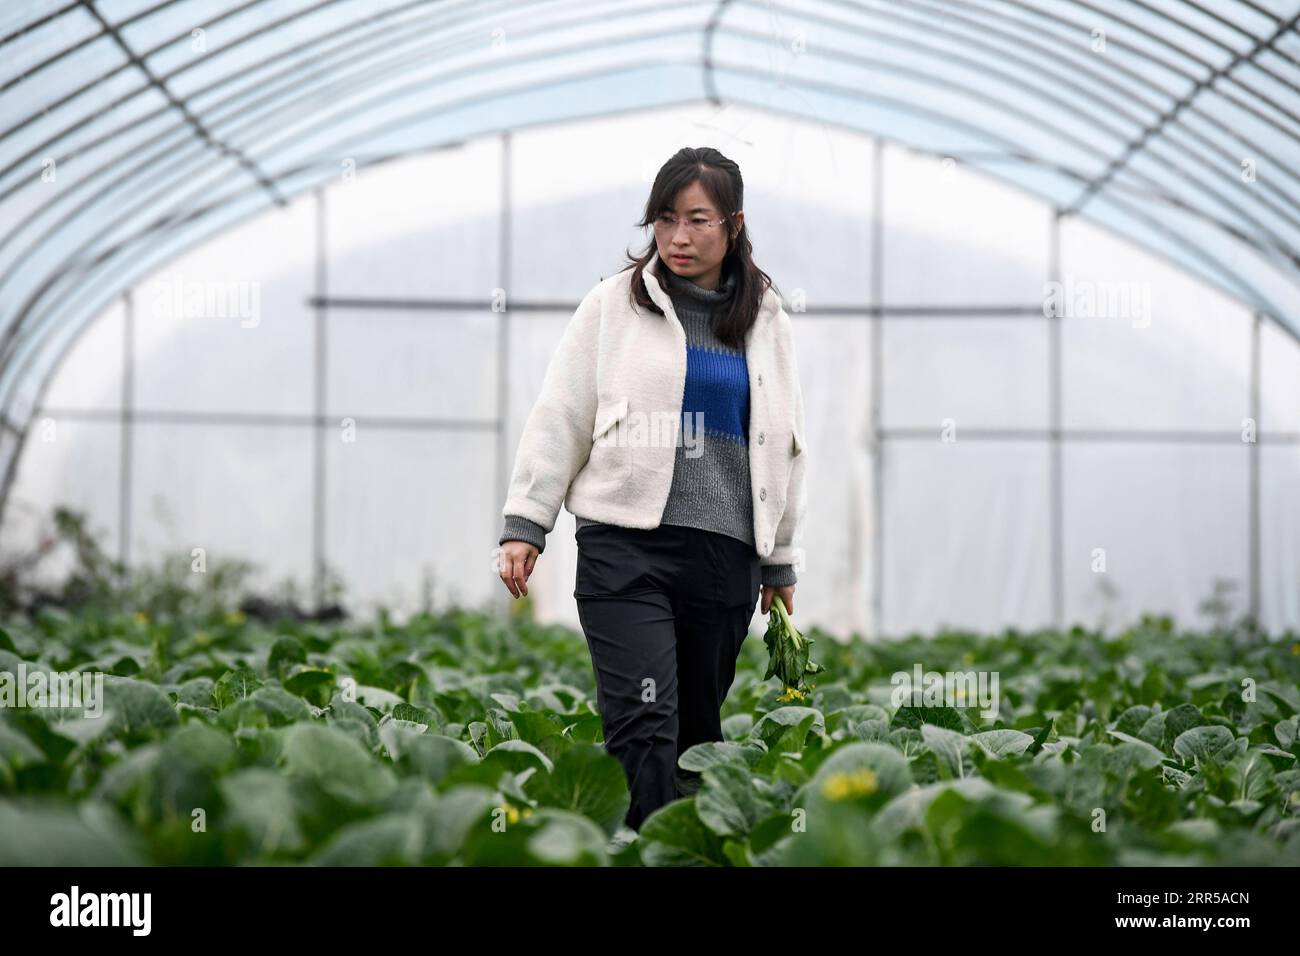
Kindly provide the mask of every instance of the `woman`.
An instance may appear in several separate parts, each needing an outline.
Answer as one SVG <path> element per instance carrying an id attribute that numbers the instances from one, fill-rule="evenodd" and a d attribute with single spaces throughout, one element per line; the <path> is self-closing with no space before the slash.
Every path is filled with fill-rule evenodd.
<path id="1" fill-rule="evenodd" d="M 654 245 L 618 274 L 602 280 L 583 298 L 548 366 L 541 394 L 524 425 L 506 502 L 499 563 L 501 580 L 516 598 L 527 594 L 527 584 L 562 502 L 576 518 L 578 557 L 574 595 L 593 662 L 606 748 L 625 768 L 632 799 L 625 822 L 636 831 L 651 812 L 698 786 L 698 774 L 678 769 L 678 757 L 696 743 L 723 740 L 720 715 L 761 589 L 761 611 L 766 614 L 776 593 L 792 613 L 806 500 L 803 406 L 788 317 L 768 275 L 754 264 L 742 210 L 743 182 L 738 166 L 713 148 L 684 148 L 658 171 L 640 225 L 654 227 Z"/>

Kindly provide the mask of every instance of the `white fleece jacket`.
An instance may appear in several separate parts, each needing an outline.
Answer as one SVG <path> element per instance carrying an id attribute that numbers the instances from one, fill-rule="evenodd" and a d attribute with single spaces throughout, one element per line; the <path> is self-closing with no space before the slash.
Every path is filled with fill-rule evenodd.
<path id="1" fill-rule="evenodd" d="M 681 430 L 687 359 L 686 334 L 654 270 L 661 267 L 656 252 L 643 272 L 648 294 L 665 314 L 661 316 L 635 305 L 630 298 L 631 268 L 602 280 L 583 297 L 549 363 L 540 394 L 523 426 L 502 516 L 521 515 L 552 531 L 561 503 L 572 513 L 627 528 L 657 528 L 668 499 Z M 805 568 L 802 537 L 806 505 L 806 454 L 804 410 L 789 318 L 778 295 L 769 287 L 765 292 L 757 319 L 744 339 L 750 389 L 748 446 L 756 549 L 762 565 L 791 564 L 797 572 Z"/>

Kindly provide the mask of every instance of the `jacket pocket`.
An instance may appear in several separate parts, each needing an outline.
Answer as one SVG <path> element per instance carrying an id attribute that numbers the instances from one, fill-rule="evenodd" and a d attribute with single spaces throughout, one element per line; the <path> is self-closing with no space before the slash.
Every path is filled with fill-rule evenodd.
<path id="1" fill-rule="evenodd" d="M 788 486 L 797 458 L 804 453 L 804 445 L 797 425 L 792 428 L 789 452 L 784 458 L 781 467 L 782 480 L 780 485 L 778 497 L 778 516 L 784 509 L 789 490 Z"/>
<path id="2" fill-rule="evenodd" d="M 616 423 L 626 418 L 628 407 L 628 400 L 626 396 L 617 399 L 600 402 L 597 409 L 594 422 L 593 441 L 597 439 Z"/>
<path id="3" fill-rule="evenodd" d="M 628 414 L 628 396 L 602 401 L 598 405 L 594 421 L 593 444 L 588 465 L 597 479 L 611 479 L 622 480 L 630 477 L 632 464 L 631 452 L 623 426 Z"/>

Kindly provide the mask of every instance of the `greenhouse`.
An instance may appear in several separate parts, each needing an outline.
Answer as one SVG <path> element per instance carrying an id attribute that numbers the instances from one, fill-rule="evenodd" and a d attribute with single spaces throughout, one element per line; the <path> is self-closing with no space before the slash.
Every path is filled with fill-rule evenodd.
<path id="1" fill-rule="evenodd" d="M 511 452 L 565 319 L 590 284 L 622 267 L 619 250 L 640 242 L 638 194 L 677 143 L 714 141 L 742 164 L 757 255 L 793 303 L 815 462 L 810 480 L 806 603 L 836 633 L 1123 623 L 1148 610 L 1191 621 L 1221 578 L 1269 630 L 1300 626 L 1300 298 L 1297 294 L 1300 158 L 1294 4 L 998 4 L 789 4 L 782 19 L 760 4 L 611 5 L 602 15 L 563 4 L 503 5 L 499 26 L 484 4 L 103 1 L 9 5 L 4 15 L 2 368 L 4 529 L 16 541 L 57 501 L 83 507 L 124 561 L 193 543 L 234 551 L 311 592 L 333 568 L 359 605 L 486 601 L 501 589 L 488 572 Z M 533 590 L 541 614 L 572 623 L 572 518 L 564 511 Z M 242 310 L 174 310 L 187 277 L 237 284 Z M 1108 295 L 1102 282 L 1133 291 L 1144 315 L 1087 309 Z M 345 417 L 356 421 L 355 449 L 330 441 Z M 1069 314 L 1044 315 L 1052 281 Z M 495 289 L 508 290 L 510 309 L 493 311 Z M 1052 47 L 1059 72 L 1033 54 Z"/>
<path id="2" fill-rule="evenodd" d="M 1026 755 L 1067 745 L 1039 730 L 1086 740 L 1090 718 L 1177 759 L 1189 745 L 1124 708 L 1202 708 L 1185 729 L 1237 720 L 1238 740 L 1268 745 L 1278 779 L 1263 817 L 1241 825 L 1260 841 L 1215 860 L 1297 859 L 1295 742 L 1300 579 L 1300 0 L 813 0 L 617 3 L 396 0 L 25 0 L 0 6 L 0 524 L 7 581 L 30 570 L 0 661 L 79 647 L 66 582 L 94 547 L 50 547 L 58 508 L 78 513 L 105 560 L 143 569 L 176 557 L 194 572 L 249 561 L 249 587 L 319 628 L 334 616 L 422 629 L 429 615 L 474 614 L 475 627 L 578 631 L 576 516 L 561 508 L 528 584 L 527 614 L 498 577 L 503 514 L 526 425 L 588 293 L 655 246 L 645 203 L 661 167 L 682 147 L 715 147 L 744 172 L 744 226 L 788 318 L 802 389 L 807 498 L 795 620 L 829 668 L 893 665 L 852 691 L 854 718 L 832 719 L 829 699 L 790 750 L 849 738 L 873 747 L 866 707 L 891 726 L 881 674 L 910 669 L 930 636 L 970 662 L 1002 646 L 1007 688 L 1018 634 L 1047 633 L 1039 664 L 1085 681 L 1109 638 L 1146 634 L 1250 635 L 1253 676 L 1276 713 L 1210 712 L 1243 676 L 1227 645 L 1136 678 L 1087 714 L 1029 675 L 1018 722 L 946 724 L 945 733 L 1017 731 Z M 414 676 L 352 662 L 373 718 L 430 727 L 483 755 L 525 726 L 437 708 Z M 187 722 L 234 706 L 215 670 L 198 700 L 179 690 L 199 673 L 106 647 L 84 654 L 116 677 L 163 686 Z M 319 709 L 338 699 L 316 682 L 329 665 L 307 637 L 302 657 L 229 659 Z M 745 680 L 762 678 L 764 614 L 754 614 Z M 953 766 L 926 730 L 927 771 L 946 781 Z M 778 705 L 755 690 L 742 709 L 761 725 Z M 392 652 L 409 664 L 429 648 L 408 634 Z M 582 644 L 564 686 L 592 679 Z M 156 619 L 144 604 L 121 610 L 123 627 Z M 975 850 L 931 862 L 1000 862 Z M 400 747 L 373 739 L 385 773 Z M 1127 862 L 1071 849 L 1074 864 Z M 0 797 L 24 788 L 0 772 Z M 52 604 L 71 619 L 40 624 Z M 253 619 L 248 603 L 220 620 Z M 887 848 L 869 862 L 903 862 Z"/>

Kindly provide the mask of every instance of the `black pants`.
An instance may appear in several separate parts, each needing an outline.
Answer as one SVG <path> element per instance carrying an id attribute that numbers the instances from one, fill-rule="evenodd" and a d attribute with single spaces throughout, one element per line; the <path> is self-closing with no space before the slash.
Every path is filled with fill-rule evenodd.
<path id="1" fill-rule="evenodd" d="M 665 524 L 653 529 L 633 529 L 603 524 L 579 527 L 575 596 L 580 620 L 592 657 L 606 750 L 623 764 L 632 798 L 625 823 L 636 831 L 652 812 L 689 791 L 694 774 L 677 770 L 678 756 L 697 743 L 722 740 L 720 710 L 735 677 L 735 665 L 758 602 L 760 583 L 759 557 L 752 546 L 730 536 L 690 527 Z"/>

